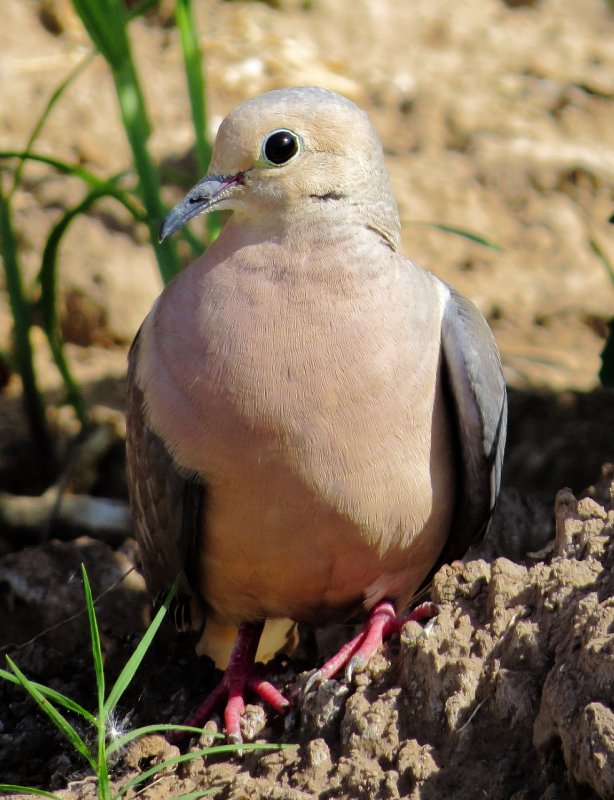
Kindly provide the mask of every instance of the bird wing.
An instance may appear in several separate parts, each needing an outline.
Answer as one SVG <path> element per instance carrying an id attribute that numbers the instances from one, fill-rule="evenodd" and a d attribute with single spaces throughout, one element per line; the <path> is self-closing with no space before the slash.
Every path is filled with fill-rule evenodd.
<path id="1" fill-rule="evenodd" d="M 471 546 L 482 538 L 491 519 L 499 492 L 507 422 L 507 397 L 499 353 L 488 324 L 474 305 L 449 285 L 449 294 L 442 315 L 442 352 L 446 390 L 458 437 L 459 485 L 452 531 L 442 554 L 442 562 L 462 557 Z"/>
<path id="2" fill-rule="evenodd" d="M 136 363 L 138 358 L 139 338 L 138 333 L 131 348 L 128 361 L 127 428 L 127 472 L 135 533 L 139 545 L 142 568 L 148 589 L 153 598 L 163 599 L 179 577 L 179 592 L 170 610 L 178 629 L 189 629 L 193 610 L 189 598 L 194 579 L 189 570 L 195 563 L 194 553 L 200 528 L 205 487 L 196 478 L 185 474 L 176 464 L 161 438 L 148 426 L 145 416 L 143 393 L 136 379 Z"/>

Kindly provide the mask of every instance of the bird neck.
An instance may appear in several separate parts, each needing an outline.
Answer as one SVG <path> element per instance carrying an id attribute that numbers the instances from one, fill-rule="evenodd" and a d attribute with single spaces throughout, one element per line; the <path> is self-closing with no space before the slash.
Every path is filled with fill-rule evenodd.
<path id="1" fill-rule="evenodd" d="M 384 246 L 393 251 L 397 251 L 398 235 L 394 226 L 379 225 L 377 219 L 368 219 L 347 204 L 338 203 L 333 200 L 318 200 L 295 207 L 285 207 L 274 213 L 251 216 L 240 211 L 233 212 L 220 235 L 221 243 L 230 244 L 235 248 L 251 245 L 275 244 L 292 248 L 306 248 L 337 247 Z"/>

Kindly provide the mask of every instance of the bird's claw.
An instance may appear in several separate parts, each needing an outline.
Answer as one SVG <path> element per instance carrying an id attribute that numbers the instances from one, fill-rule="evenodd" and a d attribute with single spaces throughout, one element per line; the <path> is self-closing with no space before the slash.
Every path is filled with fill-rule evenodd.
<path id="1" fill-rule="evenodd" d="M 383 601 L 373 609 L 363 631 L 346 644 L 307 680 L 303 693 L 304 698 L 318 685 L 334 677 L 344 667 L 346 682 L 351 683 L 356 674 L 365 670 L 371 657 L 379 648 L 385 640 L 395 633 L 398 633 L 406 622 L 413 621 L 425 623 L 437 615 L 437 606 L 430 602 L 423 603 L 415 608 L 408 616 L 398 617 L 391 602 Z"/>
<path id="2" fill-rule="evenodd" d="M 185 724 L 195 727 L 202 727 L 217 707 L 225 701 L 224 721 L 228 742 L 236 744 L 243 742 L 240 725 L 241 716 L 245 709 L 245 694 L 249 690 L 280 713 L 284 713 L 291 704 L 270 682 L 259 677 L 254 662 L 257 646 L 262 631 L 263 623 L 244 623 L 240 628 L 229 664 L 220 683 L 191 716 Z M 174 743 L 184 736 L 180 731 L 171 736 Z"/>
<path id="3" fill-rule="evenodd" d="M 345 668 L 345 678 L 348 683 L 351 683 L 356 673 L 364 672 L 368 662 L 361 653 L 357 653 L 350 658 Z"/>
<path id="4" fill-rule="evenodd" d="M 307 681 L 302 692 L 304 699 L 323 682 L 323 678 L 322 671 L 319 669 L 313 673 Z"/>

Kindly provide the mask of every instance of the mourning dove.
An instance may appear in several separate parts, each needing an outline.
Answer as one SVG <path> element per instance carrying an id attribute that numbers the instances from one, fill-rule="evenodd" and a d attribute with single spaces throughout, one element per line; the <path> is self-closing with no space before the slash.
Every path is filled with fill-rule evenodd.
<path id="1" fill-rule="evenodd" d="M 271 685 L 255 678 L 252 669 L 264 621 L 284 619 L 319 625 L 367 615 L 365 631 L 316 675 L 327 678 L 348 661 L 350 669 L 362 667 L 398 622 L 396 612 L 405 608 L 432 569 L 444 559 L 460 558 L 487 527 L 497 498 L 505 436 L 506 396 L 499 355 L 489 328 L 478 310 L 454 289 L 398 252 L 400 223 L 378 138 L 365 113 L 348 100 L 322 88 L 303 87 L 269 92 L 237 106 L 220 125 L 208 173 L 165 218 L 160 235 L 163 240 L 195 216 L 212 209 L 233 211 L 216 242 L 163 290 L 136 337 L 129 357 L 128 474 L 135 525 L 147 584 L 152 595 L 168 591 L 179 574 L 184 598 L 175 608 L 178 624 L 240 631 L 223 682 L 193 719 L 203 718 L 228 694 L 224 723 L 230 739 L 240 740 L 239 718 L 247 688 L 253 688 L 280 710 L 287 702 Z"/>

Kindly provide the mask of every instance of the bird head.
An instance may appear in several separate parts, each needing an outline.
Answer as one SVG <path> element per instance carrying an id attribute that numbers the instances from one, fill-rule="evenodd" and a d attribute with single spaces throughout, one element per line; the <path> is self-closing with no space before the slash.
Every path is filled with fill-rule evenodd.
<path id="1" fill-rule="evenodd" d="M 399 219 L 384 162 L 381 144 L 365 112 L 347 99 L 333 92 L 316 87 L 298 87 L 271 91 L 242 103 L 225 118 L 218 131 L 208 172 L 166 217 L 159 232 L 161 242 L 195 216 L 214 209 L 232 211 L 251 220 L 290 218 L 296 214 L 304 218 L 320 214 L 330 215 L 335 208 L 346 222 L 364 225 L 378 232 L 396 250 L 399 234 Z"/>

